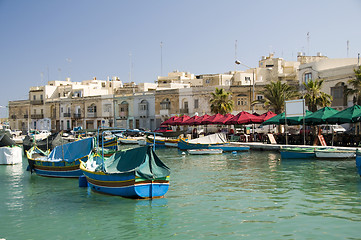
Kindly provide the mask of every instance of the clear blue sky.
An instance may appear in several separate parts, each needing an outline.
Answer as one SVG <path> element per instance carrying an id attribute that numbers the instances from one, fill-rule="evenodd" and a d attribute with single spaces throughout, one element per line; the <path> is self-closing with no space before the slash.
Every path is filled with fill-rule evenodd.
<path id="1" fill-rule="evenodd" d="M 163 76 L 172 70 L 187 71 L 195 74 L 222 73 L 234 70 L 235 48 L 235 40 L 237 40 L 237 57 L 248 66 L 256 67 L 261 56 L 274 52 L 276 57 L 281 57 L 289 61 L 296 61 L 297 51 L 312 55 L 320 52 L 331 58 L 347 58 L 347 41 L 349 41 L 349 57 L 356 57 L 361 51 L 361 0 L 299 1 L 252 1 L 230 0 L 215 1 L 207 0 L 184 0 L 180 1 L 166 0 L 135 0 L 131 1 L 113 0 L 100 1 L 86 0 L 0 0 L 0 78 L 3 86 L 0 98 L 0 105 L 6 106 L 9 100 L 18 100 L 27 99 L 29 87 L 45 85 L 48 80 L 58 80 L 70 76 L 73 81 L 87 80 L 92 78 L 105 79 L 109 76 L 117 76 L 124 82 L 131 80 L 137 83 L 146 82 L 154 82 L 161 73 L 161 51 L 160 42 L 162 42 Z M 4 108 L 0 108 L 0 117 L 4 116 L 6 112 Z M 306 39 L 309 31 L 309 45 Z"/>

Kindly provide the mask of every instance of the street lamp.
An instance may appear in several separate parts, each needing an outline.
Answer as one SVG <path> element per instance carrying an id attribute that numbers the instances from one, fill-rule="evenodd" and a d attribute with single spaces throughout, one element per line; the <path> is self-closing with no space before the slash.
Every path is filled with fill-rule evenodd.
<path id="1" fill-rule="evenodd" d="M 248 69 L 252 69 L 253 74 L 252 87 L 252 101 L 250 98 L 251 103 L 252 102 L 256 99 L 254 99 L 255 93 L 255 68 L 252 68 L 246 65 L 240 61 L 239 60 L 235 60 L 235 63 L 238 65 L 242 65 L 248 68 Z M 252 113 L 254 113 L 254 107 L 250 102 L 250 104 L 252 108 Z"/>

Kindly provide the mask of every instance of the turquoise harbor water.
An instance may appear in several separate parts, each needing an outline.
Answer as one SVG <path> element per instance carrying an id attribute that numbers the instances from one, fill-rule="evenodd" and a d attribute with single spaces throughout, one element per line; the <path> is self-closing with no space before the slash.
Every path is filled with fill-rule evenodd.
<path id="1" fill-rule="evenodd" d="M 135 200 L 100 194 L 85 188 L 79 188 L 77 179 L 60 179 L 40 177 L 25 171 L 27 164 L 25 158 L 22 165 L 0 166 L 0 220 L 0 238 L 13 239 L 201 239 L 361 239 L 361 178 L 357 173 L 354 161 L 280 160 L 280 154 L 271 152 L 255 152 L 209 156 L 184 156 L 176 149 L 158 149 L 157 154 L 171 169 L 171 186 L 165 198 L 150 200 Z"/>

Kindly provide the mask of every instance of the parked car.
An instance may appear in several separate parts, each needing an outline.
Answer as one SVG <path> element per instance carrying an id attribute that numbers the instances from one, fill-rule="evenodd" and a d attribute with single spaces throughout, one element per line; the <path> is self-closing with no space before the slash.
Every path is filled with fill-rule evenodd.
<path id="1" fill-rule="evenodd" d="M 155 132 L 171 132 L 172 130 L 173 129 L 169 126 L 162 126 L 158 127 L 158 128 L 153 131 Z"/>
<path id="2" fill-rule="evenodd" d="M 339 125 L 335 124 L 337 125 L 320 125 L 322 130 L 322 134 L 331 134 L 333 129 L 334 134 L 335 133 L 342 133 L 346 131 L 346 129 L 340 125 Z"/>

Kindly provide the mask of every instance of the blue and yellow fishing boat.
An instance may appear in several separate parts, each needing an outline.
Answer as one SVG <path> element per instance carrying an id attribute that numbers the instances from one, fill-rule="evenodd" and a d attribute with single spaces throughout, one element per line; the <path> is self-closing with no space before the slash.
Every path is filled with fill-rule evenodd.
<path id="1" fill-rule="evenodd" d="M 80 160 L 87 161 L 91 153 L 94 146 L 94 142 L 93 138 L 87 138 L 81 140 L 55 147 L 49 154 L 43 151 L 36 147 L 31 148 L 30 150 L 26 152 L 28 160 L 29 166 L 31 172 L 35 171 L 37 175 L 49 177 L 62 177 L 67 178 L 78 177 L 82 175 L 82 172 L 79 167 L 80 165 Z"/>
<path id="2" fill-rule="evenodd" d="M 91 189 L 100 192 L 108 194 L 131 198 L 150 198 L 163 197 L 168 190 L 170 170 L 158 157 L 153 150 L 151 146 L 145 146 L 116 152 L 115 154 L 108 158 L 103 158 L 99 153 L 94 153 L 87 162 L 81 161 L 80 168 L 85 176 Z"/>

